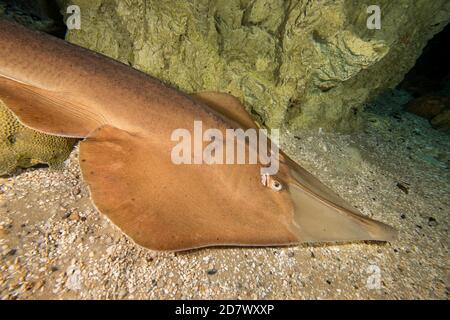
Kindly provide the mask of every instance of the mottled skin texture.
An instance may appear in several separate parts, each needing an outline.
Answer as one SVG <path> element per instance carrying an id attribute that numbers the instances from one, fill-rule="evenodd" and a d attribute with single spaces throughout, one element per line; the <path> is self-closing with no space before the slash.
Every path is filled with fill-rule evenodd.
<path id="1" fill-rule="evenodd" d="M 19 167 L 25 168 L 33 166 L 37 164 L 47 164 L 52 168 L 59 168 L 72 151 L 74 145 L 77 141 L 76 139 L 64 138 L 41 133 L 28 128 L 21 124 L 11 111 L 0 100 L 0 175 L 7 175 L 12 173 Z"/>
<path id="2" fill-rule="evenodd" d="M 266 245 L 286 245 L 301 242 L 367 240 L 389 241 L 395 238 L 396 233 L 391 227 L 363 216 L 322 183 L 282 153 L 279 155 L 280 169 L 271 179 L 276 180 L 283 188 L 275 190 L 261 183 L 261 164 L 176 165 L 171 158 L 171 152 L 176 143 L 170 139 L 174 130 L 181 128 L 191 130 L 195 121 L 202 121 L 203 130 L 214 129 L 221 131 L 226 141 L 225 130 L 231 128 L 257 127 L 243 107 L 228 95 L 214 94 L 193 98 L 145 74 L 103 56 L 40 33 L 30 31 L 18 25 L 0 19 L 0 96 L 22 122 L 37 130 L 59 136 L 84 138 L 80 145 L 80 160 L 83 177 L 89 186 L 92 198 L 98 209 L 138 244 L 154 250 L 183 250 L 208 246 L 227 245 L 245 246 Z"/>

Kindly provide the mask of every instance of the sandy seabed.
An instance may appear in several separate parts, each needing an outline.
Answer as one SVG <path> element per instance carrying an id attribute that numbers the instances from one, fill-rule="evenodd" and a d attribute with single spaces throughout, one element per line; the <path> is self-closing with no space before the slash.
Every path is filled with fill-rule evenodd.
<path id="1" fill-rule="evenodd" d="M 336 245 L 303 245 L 280 248 L 211 248 L 179 253 L 159 253 L 143 249 L 134 244 L 93 207 L 79 169 L 77 148 L 72 154 L 65 168 L 60 171 L 38 168 L 25 170 L 11 177 L 0 179 L 0 299 L 72 298 L 153 299 L 359 299 L 448 299 L 449 289 L 448 285 L 450 189 L 449 159 L 450 145 L 449 135 L 432 129 L 426 120 L 401 111 L 400 106 L 404 98 L 400 92 L 392 91 L 365 110 L 366 130 L 350 135 L 334 134 L 318 131 L 285 132 L 282 148 L 302 165 L 365 214 L 399 229 L 399 239 L 391 243 L 351 243 Z"/>

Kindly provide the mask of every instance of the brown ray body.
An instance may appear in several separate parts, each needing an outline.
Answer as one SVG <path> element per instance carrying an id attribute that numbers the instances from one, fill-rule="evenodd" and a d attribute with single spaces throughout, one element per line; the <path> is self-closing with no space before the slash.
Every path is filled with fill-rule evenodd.
<path id="1" fill-rule="evenodd" d="M 193 98 L 151 77 L 113 60 L 57 39 L 0 19 L 0 97 L 25 125 L 37 130 L 54 135 L 84 138 L 80 147 L 80 163 L 84 178 L 90 189 L 92 199 L 98 209 L 138 244 L 154 250 L 180 250 L 217 245 L 259 246 L 264 245 L 284 245 L 302 242 L 329 241 L 376 240 L 386 241 L 394 239 L 396 232 L 389 226 L 365 217 L 284 154 L 280 153 L 280 169 L 274 178 L 284 187 L 277 192 L 261 184 L 260 165 L 175 165 L 170 157 L 174 142 L 170 140 L 173 130 L 180 128 L 191 129 L 195 120 L 202 121 L 204 129 L 215 128 L 223 132 L 228 128 L 244 128 L 257 127 L 236 99 L 226 94 L 204 93 Z"/>

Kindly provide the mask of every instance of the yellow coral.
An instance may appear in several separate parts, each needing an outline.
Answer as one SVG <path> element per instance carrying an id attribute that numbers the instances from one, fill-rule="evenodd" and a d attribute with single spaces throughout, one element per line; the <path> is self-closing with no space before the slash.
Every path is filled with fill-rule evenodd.
<path id="1" fill-rule="evenodd" d="M 0 99 L 0 175 L 10 174 L 18 167 L 24 168 L 43 163 L 55 168 L 59 167 L 69 155 L 73 147 L 77 140 L 53 136 L 34 131 L 22 125 L 14 115 Z"/>

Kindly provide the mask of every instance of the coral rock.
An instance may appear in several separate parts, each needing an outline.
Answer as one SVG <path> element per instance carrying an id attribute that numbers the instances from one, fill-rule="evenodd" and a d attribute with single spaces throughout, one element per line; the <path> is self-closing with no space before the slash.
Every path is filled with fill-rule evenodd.
<path id="1" fill-rule="evenodd" d="M 73 147 L 77 140 L 52 136 L 34 131 L 22 125 L 8 108 L 0 101 L 0 175 L 10 174 L 18 167 L 24 168 L 43 163 L 55 167 L 59 167 L 69 155 Z"/>

